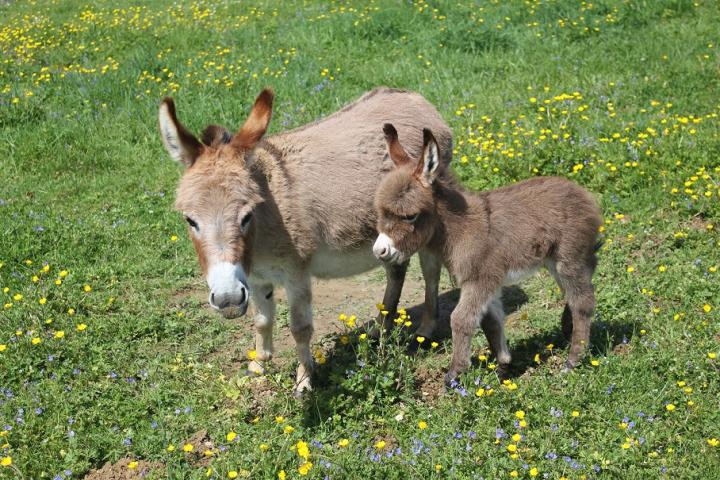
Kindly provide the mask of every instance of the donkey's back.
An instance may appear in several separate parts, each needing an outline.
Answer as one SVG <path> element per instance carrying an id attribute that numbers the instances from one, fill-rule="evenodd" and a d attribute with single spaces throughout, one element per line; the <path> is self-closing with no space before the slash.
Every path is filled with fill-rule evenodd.
<path id="1" fill-rule="evenodd" d="M 433 105 L 418 93 L 382 87 L 371 91 L 332 115 L 302 127 L 269 138 L 268 142 L 284 151 L 283 162 L 295 206 L 316 237 L 318 249 L 326 246 L 331 250 L 368 249 L 375 236 L 375 215 L 373 200 L 378 177 L 391 170 L 393 165 L 386 153 L 382 125 L 389 122 L 393 122 L 406 140 L 408 152 L 418 155 L 422 148 L 422 128 L 431 126 L 446 154 L 442 162 L 450 163 L 452 148 L 452 132 Z"/>

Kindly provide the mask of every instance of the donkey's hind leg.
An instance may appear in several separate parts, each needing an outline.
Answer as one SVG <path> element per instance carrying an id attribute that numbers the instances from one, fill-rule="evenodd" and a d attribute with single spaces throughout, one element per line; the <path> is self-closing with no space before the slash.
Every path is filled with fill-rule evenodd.
<path id="1" fill-rule="evenodd" d="M 248 368 L 251 372 L 258 374 L 264 374 L 264 369 L 263 362 L 271 360 L 273 353 L 273 328 L 275 313 L 275 304 L 273 286 L 272 284 L 251 284 L 251 293 L 256 312 L 254 320 L 256 331 L 255 341 L 256 349 L 256 358 L 249 363 Z"/>
<path id="2" fill-rule="evenodd" d="M 506 373 L 509 368 L 511 361 L 511 356 L 504 333 L 504 325 L 505 317 L 502 304 L 500 298 L 495 298 L 490 304 L 487 311 L 481 321 L 481 327 L 488 341 L 491 351 L 495 357 L 498 364 L 498 372 L 501 376 Z"/>
<path id="3" fill-rule="evenodd" d="M 311 302 L 312 298 L 310 277 L 304 274 L 300 274 L 293 277 L 286 287 L 290 312 L 290 330 L 295 341 L 299 364 L 297 370 L 295 389 L 296 396 L 306 391 L 312 390 L 311 379 L 314 363 L 310 347 L 310 343 L 313 332 L 312 311 Z"/>

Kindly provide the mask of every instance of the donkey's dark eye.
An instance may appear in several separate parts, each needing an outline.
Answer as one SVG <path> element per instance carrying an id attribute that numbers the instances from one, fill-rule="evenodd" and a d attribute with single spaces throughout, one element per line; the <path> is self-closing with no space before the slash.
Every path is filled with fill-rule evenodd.
<path id="1" fill-rule="evenodd" d="M 418 213 L 411 215 L 401 216 L 401 218 L 404 222 L 412 224 L 413 223 L 416 221 L 419 215 Z"/>
<path id="2" fill-rule="evenodd" d="M 199 226 L 198 225 L 194 220 L 187 216 L 186 215 L 185 219 L 189 226 L 194 229 L 197 230 L 199 230 Z"/>
<path id="3" fill-rule="evenodd" d="M 241 223 L 241 227 L 242 229 L 246 228 L 249 224 L 252 218 L 252 212 L 249 212 L 242 218 Z"/>

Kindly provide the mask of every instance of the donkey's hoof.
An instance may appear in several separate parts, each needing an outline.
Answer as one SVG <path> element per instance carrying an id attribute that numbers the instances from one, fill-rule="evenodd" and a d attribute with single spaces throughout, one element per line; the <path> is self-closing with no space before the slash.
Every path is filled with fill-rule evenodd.
<path id="1" fill-rule="evenodd" d="M 263 365 L 259 362 L 255 360 L 252 360 L 248 365 L 247 369 L 251 374 L 258 375 L 262 375 L 265 373 L 265 369 Z"/>
<path id="2" fill-rule="evenodd" d="M 577 362 L 572 362 L 569 360 L 567 360 L 564 365 L 561 371 L 561 373 L 565 373 L 563 374 L 569 373 L 577 366 Z"/>
<path id="3" fill-rule="evenodd" d="M 294 389 L 293 394 L 295 398 L 302 398 L 306 394 L 312 391 L 312 387 L 309 379 L 305 379 L 296 385 Z"/>

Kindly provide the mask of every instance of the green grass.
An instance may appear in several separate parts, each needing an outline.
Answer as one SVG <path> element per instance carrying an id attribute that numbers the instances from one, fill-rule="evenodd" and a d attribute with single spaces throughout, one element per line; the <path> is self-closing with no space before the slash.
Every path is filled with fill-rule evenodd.
<path id="1" fill-rule="evenodd" d="M 89 470 L 123 458 L 165 465 L 152 476 L 178 478 L 226 478 L 231 471 L 254 478 L 300 477 L 302 441 L 309 442 L 309 478 L 361 478 L 598 478 L 715 478 L 720 476 L 720 433 L 720 297 L 719 278 L 720 152 L 720 7 L 711 0 L 466 2 L 406 2 L 262 3 L 203 1 L 182 6 L 168 1 L 89 2 L 69 1 L 0 2 L 0 289 L 0 349 L 0 458 L 13 464 L 0 470 L 0 478 L 80 478 Z M 420 375 L 437 384 L 449 361 L 450 342 L 407 359 L 398 334 L 371 348 L 351 332 L 348 346 L 328 340 L 315 394 L 298 401 L 291 396 L 293 364 L 277 368 L 266 379 L 251 379 L 217 359 L 244 357 L 251 333 L 249 320 L 229 321 L 211 315 L 198 301 L 179 298 L 176 292 L 203 287 L 196 260 L 179 215 L 171 209 L 179 170 L 162 148 L 156 125 L 157 106 L 164 95 L 174 95 L 182 120 L 196 133 L 210 122 L 239 127 L 255 95 L 268 84 L 278 93 L 271 133 L 325 116 L 372 87 L 382 84 L 416 90 L 432 101 L 455 130 L 454 170 L 471 189 L 492 188 L 539 174 L 567 175 L 597 193 L 606 216 L 605 241 L 596 278 L 598 305 L 590 360 L 569 375 L 558 374 L 566 348 L 559 335 L 560 296 L 544 275 L 522 286 L 529 299 L 508 324 L 516 370 L 508 385 L 501 385 L 487 360 L 481 361 L 462 379 L 462 387 L 441 396 L 423 396 Z M 212 443 L 212 458 L 181 452 L 185 441 L 204 429 Z M 476 352 L 484 352 L 486 342 L 478 335 Z M 518 445 L 514 459 L 506 447 Z M 476 397 L 479 387 L 493 393 Z M 527 426 L 518 426 L 520 409 Z"/>

